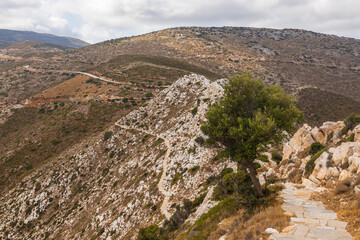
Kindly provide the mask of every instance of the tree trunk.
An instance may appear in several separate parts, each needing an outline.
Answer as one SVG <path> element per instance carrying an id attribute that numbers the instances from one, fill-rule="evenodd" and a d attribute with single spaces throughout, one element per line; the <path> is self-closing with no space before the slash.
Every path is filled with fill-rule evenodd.
<path id="1" fill-rule="evenodd" d="M 263 194 L 261 186 L 259 181 L 257 177 L 257 172 L 255 167 L 253 163 L 249 163 L 247 166 L 252 182 L 255 188 L 255 189 L 260 196 L 263 196 Z"/>

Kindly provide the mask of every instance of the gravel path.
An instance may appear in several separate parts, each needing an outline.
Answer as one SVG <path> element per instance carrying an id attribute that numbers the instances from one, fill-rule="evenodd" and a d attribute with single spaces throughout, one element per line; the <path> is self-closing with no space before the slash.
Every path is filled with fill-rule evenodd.
<path id="1" fill-rule="evenodd" d="M 346 231 L 347 222 L 339 221 L 336 213 L 331 210 L 327 210 L 325 205 L 318 201 L 314 201 L 310 200 L 310 197 L 313 192 L 318 192 L 324 190 L 324 188 L 318 187 L 319 188 L 306 187 L 302 185 L 286 183 L 281 195 L 284 201 L 282 208 L 286 214 L 291 216 L 291 226 L 286 227 L 281 233 L 275 233 L 270 236 L 270 239 L 275 240 L 301 240 L 305 239 L 338 240 L 351 240 L 352 236 Z"/>

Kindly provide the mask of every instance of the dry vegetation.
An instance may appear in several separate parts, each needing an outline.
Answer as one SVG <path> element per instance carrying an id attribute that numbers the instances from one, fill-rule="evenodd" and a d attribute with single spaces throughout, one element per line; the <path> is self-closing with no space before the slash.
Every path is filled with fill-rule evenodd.
<path id="1" fill-rule="evenodd" d="M 235 216 L 229 219 L 226 219 L 221 223 L 217 232 L 221 233 L 226 233 L 227 239 L 232 240 L 243 239 L 250 240 L 267 239 L 268 234 L 264 233 L 267 228 L 272 228 L 277 229 L 280 233 L 283 228 L 288 226 L 290 221 L 290 217 L 285 215 L 281 207 L 281 202 L 277 201 L 271 206 L 267 208 L 261 209 L 256 213 L 252 216 L 247 215 L 246 213 L 242 212 Z"/>
<path id="2" fill-rule="evenodd" d="M 360 195 L 355 193 L 349 185 L 349 180 L 345 180 L 340 182 L 331 190 L 314 195 L 313 198 L 321 201 L 325 204 L 332 210 L 336 212 L 340 220 L 348 222 L 347 230 L 350 232 L 354 239 L 360 239 Z M 355 181 L 357 182 L 355 185 L 360 183 L 360 177 Z"/>

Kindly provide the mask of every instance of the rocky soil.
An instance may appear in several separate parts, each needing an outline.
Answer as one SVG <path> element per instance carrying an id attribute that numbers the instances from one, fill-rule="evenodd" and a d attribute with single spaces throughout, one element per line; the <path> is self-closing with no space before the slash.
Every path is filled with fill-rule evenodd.
<path id="1" fill-rule="evenodd" d="M 199 126 L 209 105 L 222 95 L 222 85 L 225 80 L 212 82 L 198 75 L 190 75 L 178 80 L 174 85 L 164 90 L 144 107 L 141 107 L 118 121 L 118 125 L 125 125 L 129 128 L 112 127 L 95 139 L 88 139 L 76 145 L 72 149 L 61 154 L 53 161 L 36 170 L 22 181 L 17 187 L 0 198 L 0 237 L 12 239 L 42 239 L 46 237 L 60 239 L 133 239 L 139 227 L 160 222 L 165 219 L 160 210 L 164 197 L 159 188 L 159 181 L 163 179 L 162 186 L 170 195 L 166 209 L 172 214 L 174 204 L 180 204 L 184 198 L 193 199 L 202 193 L 201 185 L 208 177 L 218 174 L 221 169 L 232 164 L 225 162 L 214 164 L 211 160 L 215 154 L 215 150 L 200 146 L 195 140 L 201 133 Z M 166 137 L 172 149 L 168 156 L 167 171 L 163 174 L 164 161 L 168 149 L 164 141 Z M 214 204 L 207 197 L 206 204 Z M 202 212 L 196 212 L 195 218 L 200 216 Z M 141 128 L 149 132 L 136 131 Z M 203 204 L 200 209 L 208 209 Z M 194 167 L 198 170 L 189 172 Z"/>

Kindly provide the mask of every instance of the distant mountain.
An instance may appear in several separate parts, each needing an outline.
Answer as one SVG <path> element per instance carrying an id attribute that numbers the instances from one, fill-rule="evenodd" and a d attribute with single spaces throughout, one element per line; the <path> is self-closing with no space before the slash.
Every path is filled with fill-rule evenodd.
<path id="1" fill-rule="evenodd" d="M 77 38 L 67 37 L 62 37 L 50 34 L 39 33 L 30 31 L 20 31 L 14 30 L 0 29 L 0 48 L 4 48 L 11 45 L 28 40 L 38 42 L 61 46 L 74 48 L 78 48 L 83 47 L 90 44 Z"/>

